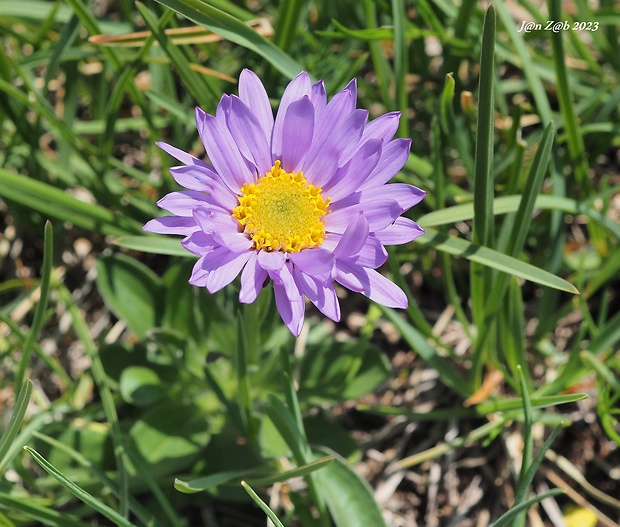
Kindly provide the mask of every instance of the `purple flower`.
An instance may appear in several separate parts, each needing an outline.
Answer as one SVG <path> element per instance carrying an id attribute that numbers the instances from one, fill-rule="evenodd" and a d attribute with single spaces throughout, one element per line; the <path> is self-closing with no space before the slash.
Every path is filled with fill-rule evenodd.
<path id="1" fill-rule="evenodd" d="M 214 117 L 196 108 L 197 128 L 211 165 L 164 142 L 157 145 L 184 165 L 170 169 L 175 180 L 188 190 L 167 194 L 157 204 L 174 215 L 148 221 L 145 231 L 186 236 L 181 245 L 198 257 L 189 282 L 213 293 L 227 286 L 241 273 L 240 303 L 252 303 L 269 278 L 273 283 L 277 308 L 288 329 L 298 337 L 304 321 L 305 295 L 326 316 L 337 322 L 341 317 L 334 281 L 388 307 L 406 308 L 408 299 L 401 289 L 375 270 L 388 258 L 384 245 L 407 243 L 424 233 L 416 223 L 400 215 L 423 199 L 425 192 L 408 184 L 385 184 L 403 167 L 408 157 L 411 139 L 393 139 L 401 115 L 394 111 L 367 123 L 368 111 L 356 108 L 357 88 L 354 79 L 328 102 L 323 81 L 313 84 L 305 71 L 290 82 L 283 94 L 275 120 L 265 88 L 254 72 L 244 69 L 239 78 L 239 96 L 223 95 Z"/>

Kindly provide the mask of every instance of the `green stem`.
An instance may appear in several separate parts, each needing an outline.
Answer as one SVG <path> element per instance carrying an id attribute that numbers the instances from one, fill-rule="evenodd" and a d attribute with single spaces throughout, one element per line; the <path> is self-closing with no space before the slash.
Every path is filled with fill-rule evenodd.
<path id="1" fill-rule="evenodd" d="M 23 385 L 31 351 L 35 343 L 37 336 L 43 325 L 44 321 L 44 316 L 47 308 L 52 269 L 53 249 L 53 238 L 52 225 L 48 220 L 45 225 L 44 236 L 44 250 L 42 275 L 40 285 L 40 295 L 39 300 L 36 305 L 32 325 L 27 335 L 22 348 L 22 352 L 18 366 L 14 385 L 15 387 L 15 395 L 17 396 Z"/>
<path id="2" fill-rule="evenodd" d="M 252 440 L 256 437 L 256 432 L 252 412 L 252 403 L 250 395 L 250 384 L 248 372 L 248 343 L 251 339 L 248 335 L 256 331 L 256 326 L 247 327 L 245 313 L 241 313 L 238 317 L 237 334 L 237 340 L 235 348 L 235 363 L 238 386 L 237 394 L 239 407 L 239 412 L 246 437 L 254 443 Z"/>
<path id="3" fill-rule="evenodd" d="M 280 357 L 285 379 L 285 392 L 287 405 L 293 417 L 298 430 L 300 439 L 302 443 L 297 456 L 297 463 L 300 465 L 307 465 L 313 461 L 311 448 L 308 442 L 303 421 L 301 410 L 292 378 L 292 369 L 288 350 L 284 347 L 280 349 Z M 317 486 L 314 474 L 307 474 L 304 478 L 308 486 L 309 493 L 317 508 L 319 515 L 319 520 L 321 527 L 330 527 L 331 523 L 326 503 Z"/>

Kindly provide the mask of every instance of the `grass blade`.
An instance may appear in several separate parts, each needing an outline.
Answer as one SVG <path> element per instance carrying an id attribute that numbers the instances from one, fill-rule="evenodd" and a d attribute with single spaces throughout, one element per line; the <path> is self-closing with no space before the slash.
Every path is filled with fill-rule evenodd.
<path id="1" fill-rule="evenodd" d="M 581 202 L 570 198 L 546 195 L 538 195 L 535 200 L 534 209 L 548 210 L 562 212 L 573 215 L 582 214 L 601 225 L 620 241 L 620 226 L 609 218 L 603 215 L 593 207 L 591 199 Z M 446 208 L 446 209 L 433 211 L 421 217 L 417 222 L 422 227 L 426 229 L 432 227 L 470 220 L 474 217 L 474 203 L 467 203 Z M 495 197 L 494 204 L 494 214 L 498 215 L 516 212 L 521 204 L 522 195 Z M 613 187 L 616 192 L 620 189 Z M 596 198 L 602 198 L 599 194 Z"/>
<path id="2" fill-rule="evenodd" d="M 282 523 L 271 509 L 253 490 L 245 481 L 241 481 L 241 485 L 246 491 L 252 499 L 265 513 L 273 523 L 277 527 L 285 527 Z"/>
<path id="3" fill-rule="evenodd" d="M 70 515 L 65 511 L 56 511 L 37 503 L 29 497 L 25 498 L 18 498 L 4 493 L 0 493 L 0 508 L 8 509 L 11 512 L 19 512 L 26 516 L 29 520 L 39 521 L 41 525 L 48 527 L 92 527 L 92 522 L 81 522 Z M 14 524 L 3 524 L 3 527 L 7 526 L 14 527 Z"/>
<path id="4" fill-rule="evenodd" d="M 23 389 L 23 383 L 32 348 L 43 325 L 45 313 L 47 309 L 52 270 L 53 248 L 53 231 L 51 222 L 47 221 L 44 230 L 44 250 L 41 277 L 40 286 L 40 295 L 35 307 L 32 325 L 23 344 L 22 351 L 15 378 L 15 390 L 19 389 Z"/>
<path id="5" fill-rule="evenodd" d="M 72 319 L 74 329 L 77 336 L 83 344 L 86 353 L 91 360 L 91 372 L 99 391 L 105 416 L 109 423 L 114 446 L 114 455 L 118 471 L 120 508 L 122 517 L 127 516 L 128 510 L 129 488 L 125 448 L 114 400 L 112 393 L 108 385 L 108 380 L 96 345 L 91 336 L 86 322 L 75 302 L 74 298 L 66 287 L 60 286 L 58 290 L 60 297 L 64 302 Z"/>
<path id="6" fill-rule="evenodd" d="M 495 25 L 495 10 L 492 4 L 488 9 L 485 18 L 482 40 L 482 48 L 480 66 L 478 121 L 476 139 L 475 169 L 473 186 L 475 215 L 474 220 L 474 243 L 489 247 L 493 245 L 494 226 L 493 209 L 493 162 L 494 140 L 494 88 L 493 84 L 494 74 L 494 47 L 496 26 Z"/>
<path id="7" fill-rule="evenodd" d="M 280 2 L 279 9 L 278 23 L 275 29 L 274 44 L 284 51 L 288 53 L 298 28 L 301 11 L 304 3 L 300 0 L 289 0 L 284 2 Z"/>
<path id="8" fill-rule="evenodd" d="M 521 467 L 518 480 L 517 491 L 517 495 L 515 499 L 515 505 L 519 505 L 526 497 L 529 487 L 529 482 L 526 477 L 528 470 L 532 465 L 533 439 L 532 431 L 533 423 L 533 415 L 528 384 L 522 366 L 518 365 L 517 370 L 520 384 L 520 388 L 523 401 L 523 412 L 524 416 L 523 429 L 523 446 Z M 526 519 L 524 509 L 515 519 L 513 523 L 513 527 L 524 527 Z"/>
<path id="9" fill-rule="evenodd" d="M 32 448 L 25 446 L 24 448 L 45 471 L 53 477 L 75 496 L 93 509 L 101 514 L 120 527 L 137 527 L 118 513 L 69 480 L 42 456 Z"/>
<path id="10" fill-rule="evenodd" d="M 284 75 L 291 78 L 297 75 L 303 68 L 284 52 L 237 18 L 211 6 L 207 2 L 200 0 L 156 0 L 161 4 L 233 42 L 253 51 L 270 63 Z"/>
<path id="11" fill-rule="evenodd" d="M 431 229 L 427 229 L 425 235 L 416 240 L 417 245 L 427 245 L 450 254 L 463 257 L 473 262 L 522 278 L 544 286 L 574 294 L 580 293 L 574 286 L 565 280 L 545 270 L 489 248 L 478 246 L 464 239 L 443 234 Z"/>
<path id="12" fill-rule="evenodd" d="M 517 505 L 505 513 L 490 526 L 493 527 L 503 527 L 511 522 L 516 516 L 530 508 L 533 505 L 547 498 L 562 494 L 566 491 L 562 489 L 552 489 L 542 493 Z"/>
<path id="13" fill-rule="evenodd" d="M 388 108 L 394 107 L 393 99 L 390 94 L 390 87 L 392 76 L 392 72 L 388 61 L 382 47 L 381 42 L 376 40 L 368 42 L 373 65 L 373 68 L 376 73 L 383 104 Z M 371 0 L 364 0 L 364 6 L 365 24 L 367 28 L 374 29 L 378 28 L 376 10 L 376 4 Z"/>
<path id="14" fill-rule="evenodd" d="M 400 137 L 410 137 L 407 115 L 408 113 L 408 100 L 406 76 L 408 69 L 408 51 L 405 36 L 405 30 L 406 14 L 403 0 L 392 0 L 393 30 L 394 60 L 394 70 L 396 93 L 396 107 L 401 113 L 401 117 L 399 124 L 398 133 Z"/>
<path id="15" fill-rule="evenodd" d="M 12 459 L 12 456 L 8 454 L 22 424 L 27 408 L 29 404 L 33 386 L 31 381 L 28 379 L 22 383 L 8 426 L 0 438 L 0 474 L 4 474 L 8 466 Z"/>
<path id="16" fill-rule="evenodd" d="M 495 73 L 494 62 L 494 53 L 496 26 L 495 8 L 491 3 L 486 13 L 483 28 L 478 101 L 478 119 L 476 137 L 473 186 L 473 199 L 475 214 L 473 220 L 473 240 L 475 244 L 487 247 L 494 247 L 494 226 L 493 205 L 494 183 L 493 163 L 494 145 L 494 89 L 493 82 Z M 485 305 L 491 286 L 491 270 L 473 261 L 470 270 L 470 284 L 472 313 L 474 325 L 478 328 L 479 335 L 489 335 L 483 326 L 485 319 Z M 471 380 L 475 388 L 479 387 L 481 381 L 483 368 L 487 360 L 488 348 L 493 347 L 493 340 L 490 336 L 483 340 L 479 339 L 475 342 L 472 364 L 473 377 Z"/>
<path id="17" fill-rule="evenodd" d="M 172 15 L 172 11 L 168 11 L 161 20 L 158 20 L 152 12 L 143 4 L 139 2 L 135 4 L 144 19 L 149 29 L 179 74 L 184 86 L 190 93 L 199 106 L 208 108 L 214 105 L 208 101 L 218 101 L 220 96 L 220 91 L 210 82 L 206 81 L 206 77 L 198 74 L 191 68 L 187 59 L 178 46 L 173 43 L 166 33 L 164 29 L 168 15 Z"/>
<path id="18" fill-rule="evenodd" d="M 96 204 L 83 202 L 71 196 L 61 189 L 39 181 L 1 169 L 0 170 L 0 195 L 24 206 L 37 211 L 46 216 L 70 222 L 77 226 L 104 234 L 120 235 L 140 232 L 141 224 L 131 218 L 119 215 L 108 209 Z"/>
<path id="19" fill-rule="evenodd" d="M 585 197 L 591 186 L 586 160 L 584 143 L 578 127 L 578 120 L 573 105 L 566 67 L 566 57 L 563 45 L 563 31 L 553 32 L 551 36 L 556 77 L 556 83 L 560 109 L 562 114 L 568 140 L 568 148 L 576 180 L 581 196 Z M 561 5 L 560 0 L 549 0 L 548 5 L 550 17 L 555 20 L 562 20 Z"/>

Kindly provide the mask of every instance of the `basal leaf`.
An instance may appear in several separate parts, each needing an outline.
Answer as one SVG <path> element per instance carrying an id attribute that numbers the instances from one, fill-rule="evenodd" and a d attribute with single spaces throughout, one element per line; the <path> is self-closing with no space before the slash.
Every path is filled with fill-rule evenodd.
<path id="1" fill-rule="evenodd" d="M 116 254 L 96 261 L 97 277 L 97 284 L 104 300 L 115 315 L 124 320 L 139 338 L 144 338 L 147 331 L 156 326 L 159 322 L 162 309 L 163 297 L 160 279 L 145 265 L 130 257 L 122 254 Z"/>

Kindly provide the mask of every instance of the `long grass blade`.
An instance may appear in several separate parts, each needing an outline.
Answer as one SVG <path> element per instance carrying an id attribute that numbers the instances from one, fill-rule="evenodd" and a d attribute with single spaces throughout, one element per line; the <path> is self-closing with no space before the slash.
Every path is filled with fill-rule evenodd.
<path id="1" fill-rule="evenodd" d="M 237 18 L 218 9 L 201 0 L 156 0 L 161 4 L 233 42 L 253 51 L 271 64 L 283 74 L 291 78 L 298 74 L 303 68 L 284 52 Z"/>
<path id="2" fill-rule="evenodd" d="M 492 3 L 487 10 L 483 27 L 478 100 L 478 116 L 473 185 L 473 199 L 475 214 L 473 220 L 473 240 L 475 244 L 490 248 L 494 246 L 494 226 L 493 205 L 494 183 L 493 157 L 494 151 L 494 90 L 495 62 L 494 55 L 496 24 L 495 8 Z M 485 340 L 479 338 L 475 343 L 472 364 L 472 388 L 479 388 L 488 353 L 493 344 L 491 332 L 488 327 L 484 327 L 486 299 L 490 291 L 492 274 L 489 269 L 474 261 L 470 267 L 470 291 L 473 320 L 480 336 L 485 335 Z"/>
<path id="3" fill-rule="evenodd" d="M 8 455 L 22 424 L 29 404 L 33 386 L 31 381 L 27 379 L 22 384 L 8 425 L 0 438 L 0 474 L 4 474 L 12 459 L 11 455 Z"/>
<path id="4" fill-rule="evenodd" d="M 35 307 L 32 325 L 29 331 L 22 347 L 22 351 L 15 377 L 15 390 L 22 389 L 27 367 L 29 363 L 30 354 L 37 337 L 43 326 L 48 303 L 52 270 L 53 248 L 53 230 L 51 222 L 47 221 L 44 230 L 44 250 L 40 286 L 40 292 L 39 299 Z"/>
<path id="5" fill-rule="evenodd" d="M 120 527 L 136 527 L 134 523 L 129 522 L 126 518 L 100 501 L 68 479 L 42 456 L 32 448 L 25 446 L 24 448 L 45 471 L 53 477 L 75 496 L 94 510 L 98 512 Z"/>
<path id="6" fill-rule="evenodd" d="M 274 512 L 256 493 L 245 481 L 241 481 L 241 485 L 246 491 L 250 496 L 255 503 L 262 509 L 271 521 L 276 527 L 284 527 L 283 523 L 279 520 L 277 516 Z"/>

